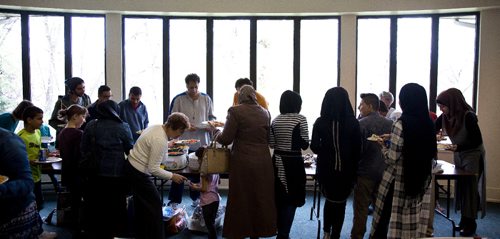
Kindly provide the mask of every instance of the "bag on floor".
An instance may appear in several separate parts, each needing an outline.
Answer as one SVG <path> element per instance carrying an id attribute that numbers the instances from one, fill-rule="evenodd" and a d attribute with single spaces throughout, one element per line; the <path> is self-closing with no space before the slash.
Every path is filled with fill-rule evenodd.
<path id="1" fill-rule="evenodd" d="M 176 234 L 180 232 L 186 228 L 187 226 L 188 216 L 185 208 L 183 207 L 177 207 L 175 208 L 170 206 L 167 206 L 163 207 L 163 219 L 165 227 L 165 233 L 168 235 Z"/>
<path id="2" fill-rule="evenodd" d="M 202 212 L 202 208 L 201 206 L 197 206 L 194 210 L 192 216 L 189 218 L 188 223 L 188 229 L 192 231 L 196 231 L 208 233 L 208 232 L 203 216 Z M 222 227 L 223 223 L 223 219 L 225 214 L 225 206 L 220 205 L 218 210 L 217 213 L 215 221 L 215 227 L 218 228 Z"/>

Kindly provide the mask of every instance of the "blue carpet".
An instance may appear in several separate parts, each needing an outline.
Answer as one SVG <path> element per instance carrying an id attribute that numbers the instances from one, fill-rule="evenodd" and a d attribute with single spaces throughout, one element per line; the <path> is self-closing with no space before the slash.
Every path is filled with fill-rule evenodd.
<path id="1" fill-rule="evenodd" d="M 314 239 L 317 235 L 317 228 L 318 224 L 313 216 L 313 220 L 309 220 L 313 198 L 313 193 L 308 191 L 306 203 L 303 207 L 297 209 L 295 218 L 290 237 L 294 239 Z M 477 235 L 485 238 L 500 238 L 500 203 L 488 203 L 488 209 L 487 216 L 483 219 L 477 220 Z M 436 237 L 446 237 L 452 236 L 451 223 L 441 216 L 436 214 L 434 224 L 435 229 L 434 233 Z M 347 203 L 344 225 L 341 234 L 341 238 L 349 238 L 350 232 L 352 225 L 352 196 Z M 40 213 L 43 219 L 56 205 L 54 192 L 44 191 L 46 203 L 44 208 Z M 180 233 L 169 237 L 173 239 L 190 238 L 196 239 L 207 238 L 206 234 L 185 230 Z M 64 228 L 51 225 L 43 225 L 47 231 L 57 231 L 59 239 L 71 238 L 71 232 Z M 188 214 L 192 215 L 193 209 L 190 205 L 191 201 L 186 193 L 184 193 L 183 204 L 185 203 Z M 227 191 L 221 191 L 222 201 L 222 205 L 226 205 Z M 461 215 L 451 211 L 451 217 L 458 223 Z M 367 226 L 368 233 L 371 225 L 371 216 L 369 216 Z M 443 207 L 445 204 L 445 200 L 439 201 Z M 56 218 L 53 218 L 52 222 L 56 223 Z M 219 232 L 219 238 L 221 238 L 221 232 Z M 364 238 L 368 238 L 367 232 Z M 322 204 L 325 202 L 322 199 Z M 324 207 L 321 204 L 321 209 Z M 321 210 L 321 215 L 324 213 Z"/>

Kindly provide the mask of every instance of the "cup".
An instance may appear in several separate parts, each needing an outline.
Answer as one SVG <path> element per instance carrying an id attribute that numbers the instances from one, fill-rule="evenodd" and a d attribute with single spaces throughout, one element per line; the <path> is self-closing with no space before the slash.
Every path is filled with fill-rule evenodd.
<path id="1" fill-rule="evenodd" d="M 46 148 L 41 148 L 39 152 L 39 161 L 42 162 L 46 161 L 47 159 L 48 149 Z"/>

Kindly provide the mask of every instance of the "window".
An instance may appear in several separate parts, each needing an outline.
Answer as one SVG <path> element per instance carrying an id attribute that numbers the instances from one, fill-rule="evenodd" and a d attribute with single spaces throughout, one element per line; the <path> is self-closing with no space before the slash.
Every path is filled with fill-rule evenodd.
<path id="1" fill-rule="evenodd" d="M 142 88 L 142 95 L 141 100 L 146 106 L 148 110 L 149 124 L 163 124 L 163 118 L 163 46 L 163 23 L 161 19 L 147 19 L 125 18 L 124 24 L 125 24 L 124 50 L 125 54 L 125 92 L 124 99 L 128 98 L 128 93 L 131 87 L 136 86 Z"/>
<path id="2" fill-rule="evenodd" d="M 11 112 L 23 98 L 22 71 L 21 48 L 21 18 L 19 14 L 14 14 L 0 13 L 0 94 L 0 112 Z"/>
<path id="3" fill-rule="evenodd" d="M 80 77 L 85 81 L 86 92 L 94 102 L 97 98 L 98 88 L 105 83 L 105 46 L 104 17 L 71 17 L 72 35 L 72 75 Z"/>
<path id="4" fill-rule="evenodd" d="M 214 58 L 213 64 L 214 70 L 214 90 L 213 88 L 214 113 L 219 121 L 225 121 L 228 108 L 232 106 L 234 93 L 236 92 L 234 86 L 236 80 L 240 78 L 249 78 L 250 46 L 250 20 L 215 20 L 213 29 L 214 41 L 214 48 L 213 52 Z"/>
<path id="5" fill-rule="evenodd" d="M 30 15 L 29 20 L 30 63 L 31 79 L 31 100 L 44 111 L 44 119 L 46 122 L 50 119 L 55 103 L 58 99 L 58 95 L 65 95 L 64 50 L 64 18 L 60 16 L 50 16 Z"/>
<path id="6" fill-rule="evenodd" d="M 301 113 L 307 118 L 309 126 L 309 133 L 312 134 L 312 128 L 315 121 L 320 115 L 321 107 L 324 96 L 327 90 L 338 85 L 338 19 L 332 19 L 320 20 L 317 19 L 313 20 L 301 20 L 300 59 L 300 93 L 303 101 Z"/>
<path id="7" fill-rule="evenodd" d="M 358 19 L 357 66 L 357 87 L 356 94 L 357 103 L 352 107 L 357 107 L 361 101 L 360 94 L 363 93 L 373 93 L 378 95 L 380 92 L 389 90 L 390 41 L 390 19 L 386 18 L 379 19 Z M 359 110 L 357 110 L 357 115 L 359 114 Z"/>
<path id="8" fill-rule="evenodd" d="M 395 96 L 395 102 L 398 102 L 399 94 L 400 89 L 407 83 L 417 83 L 426 89 L 427 97 L 429 97 L 430 75 L 430 70 L 431 34 L 431 18 L 404 18 L 398 19 L 397 46 L 397 88 Z M 398 103 L 396 103 L 394 108 L 401 110 Z"/>
<path id="9" fill-rule="evenodd" d="M 426 88 L 430 110 L 434 109 L 436 100 L 434 96 L 447 89 L 453 87 L 460 89 L 463 93 L 468 103 L 474 107 L 476 77 L 474 73 L 477 66 L 476 59 L 477 25 L 476 20 L 477 14 L 468 14 L 453 16 L 447 15 L 417 16 L 404 16 L 384 17 L 376 19 L 360 17 L 358 21 L 358 40 L 357 93 L 373 93 L 377 94 L 384 90 L 390 89 L 395 95 L 395 107 L 399 109 L 398 96 L 401 87 L 410 82 L 417 83 Z M 395 48 L 395 52 L 391 52 L 391 43 L 396 42 Z M 432 66 L 437 67 L 437 71 L 431 71 Z M 441 113 L 437 108 L 437 115 Z M 394 70 L 392 75 L 390 70 Z M 360 100 L 358 95 L 358 105 Z"/>
<path id="10" fill-rule="evenodd" d="M 456 16 L 454 17 L 441 17 L 439 20 L 439 49 L 438 72 L 437 95 L 448 88 L 457 88 L 462 91 L 467 102 L 474 107 L 473 103 L 474 91 L 474 68 L 476 32 L 476 16 Z"/>
<path id="11" fill-rule="evenodd" d="M 257 20 L 257 86 L 257 91 L 263 95 L 269 103 L 269 110 L 273 119 L 280 114 L 279 105 L 281 94 L 286 90 L 293 90 L 293 40 L 294 26 L 292 20 Z"/>
<path id="12" fill-rule="evenodd" d="M 199 91 L 206 93 L 206 87 L 207 83 L 206 72 L 207 44 L 206 37 L 206 20 L 172 19 L 170 22 L 170 43 L 169 47 L 170 53 L 170 102 L 178 94 L 186 91 L 185 77 L 189 74 L 196 73 L 200 78 Z"/>

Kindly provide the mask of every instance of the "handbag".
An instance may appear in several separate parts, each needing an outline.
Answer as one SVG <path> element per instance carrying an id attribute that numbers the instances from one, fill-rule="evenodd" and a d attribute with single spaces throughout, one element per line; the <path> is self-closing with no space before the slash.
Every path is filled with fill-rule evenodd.
<path id="1" fill-rule="evenodd" d="M 230 151 L 227 146 L 217 147 L 217 143 L 213 139 L 211 143 L 204 151 L 200 169 L 200 174 L 203 175 L 209 174 L 228 173 L 229 171 Z"/>

